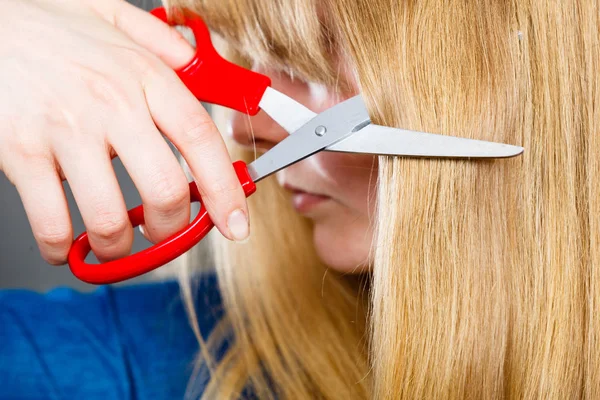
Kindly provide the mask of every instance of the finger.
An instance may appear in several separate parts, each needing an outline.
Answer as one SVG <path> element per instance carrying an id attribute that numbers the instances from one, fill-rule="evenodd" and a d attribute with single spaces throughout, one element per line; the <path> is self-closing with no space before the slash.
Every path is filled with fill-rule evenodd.
<path id="1" fill-rule="evenodd" d="M 133 241 L 133 231 L 127 213 L 126 207 L 107 149 L 103 144 L 99 143 L 80 145 L 72 142 L 56 149 L 57 158 L 68 181 L 79 209 L 88 234 L 90 244 L 97 258 L 102 262 L 124 257 L 130 253 Z"/>
<path id="2" fill-rule="evenodd" d="M 153 53 L 160 58 L 173 69 L 177 69 L 183 67 L 193 58 L 195 51 L 189 43 L 175 28 L 170 26 L 149 13 L 125 1 L 119 1 L 113 6 L 112 2 L 106 3 L 103 8 L 101 1 L 97 6 L 106 17 L 113 22 L 115 26 L 126 34 L 134 41 Z"/>
<path id="3" fill-rule="evenodd" d="M 203 107 L 183 85 L 172 71 L 166 71 L 161 74 L 148 74 L 144 86 L 147 103 L 155 123 L 179 150 L 187 162 L 194 177 L 206 208 L 217 229 L 227 238 L 238 241 L 245 240 L 249 234 L 247 203 L 245 195 L 234 169 L 224 141 L 210 117 Z"/>
<path id="4" fill-rule="evenodd" d="M 73 238 L 72 226 L 66 198 L 61 181 L 52 159 L 49 157 L 36 160 L 18 161 L 12 164 L 15 168 L 12 177 L 25 209 L 35 239 L 42 257 L 49 263 L 53 265 L 60 265 L 65 264 Z"/>
<path id="5" fill-rule="evenodd" d="M 128 126 L 136 128 L 126 133 L 120 131 L 110 140 L 112 144 L 132 179 L 141 196 L 144 207 L 145 230 L 148 238 L 154 242 L 160 241 L 177 232 L 189 224 L 190 206 L 190 197 L 188 181 L 177 159 L 160 133 L 156 128 L 146 109 L 138 114 L 145 114 L 135 118 Z"/>

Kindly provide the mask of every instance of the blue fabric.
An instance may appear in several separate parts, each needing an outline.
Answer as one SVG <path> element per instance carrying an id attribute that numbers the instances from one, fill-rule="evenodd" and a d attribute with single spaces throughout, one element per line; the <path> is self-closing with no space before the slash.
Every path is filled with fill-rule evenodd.
<path id="1" fill-rule="evenodd" d="M 198 351 L 198 344 L 188 321 L 176 282 L 161 282 L 123 287 L 107 286 L 90 293 L 80 293 L 70 289 L 61 288 L 42 294 L 21 290 L 0 290 L 0 399 L 182 399 L 193 369 L 194 359 Z M 206 337 L 221 317 L 222 312 L 216 278 L 209 277 L 199 282 L 197 308 L 202 335 Z"/>

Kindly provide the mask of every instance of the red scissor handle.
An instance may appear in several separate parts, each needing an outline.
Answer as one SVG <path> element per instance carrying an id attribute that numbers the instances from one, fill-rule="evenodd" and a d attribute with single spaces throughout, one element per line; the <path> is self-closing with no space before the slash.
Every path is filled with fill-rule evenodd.
<path id="1" fill-rule="evenodd" d="M 221 105 L 254 116 L 259 110 L 259 103 L 266 89 L 272 83 L 268 77 L 245 69 L 227 61 L 220 56 L 213 47 L 208 29 L 200 17 L 186 11 L 182 16 L 184 25 L 192 29 L 196 43 L 196 52 L 194 57 L 185 67 L 175 71 L 188 89 L 201 101 Z M 201 204 L 201 210 L 192 223 L 181 231 L 145 250 L 121 259 L 99 264 L 86 264 L 85 259 L 91 250 L 87 233 L 83 233 L 74 241 L 68 256 L 68 263 L 73 274 L 82 281 L 93 284 L 109 284 L 132 278 L 148 272 L 161 266 L 178 257 L 190 249 L 202 239 L 214 226 L 205 208 Z M 237 161 L 233 165 L 247 197 L 254 193 L 256 186 L 250 177 L 245 162 Z M 144 223 L 143 205 L 127 211 L 131 222 L 134 227 Z M 167 18 L 166 10 L 161 7 L 150 11 L 153 15 L 165 22 L 173 25 Z M 190 198 L 192 202 L 201 200 L 196 184 L 190 182 Z"/>
<path id="2" fill-rule="evenodd" d="M 175 259 L 190 249 L 196 244 L 212 229 L 214 225 L 202 203 L 200 211 L 192 223 L 179 232 L 143 251 L 120 259 L 100 264 L 89 264 L 84 261 L 91 249 L 87 233 L 83 233 L 74 241 L 68 256 L 68 263 L 73 274 L 82 281 L 93 284 L 109 284 L 129 279 L 151 271 Z M 247 197 L 255 192 L 256 186 L 249 175 L 246 164 L 242 161 L 237 161 L 232 164 Z M 134 227 L 144 223 L 144 217 L 143 206 L 141 205 L 128 211 L 129 219 Z M 190 182 L 190 198 L 192 202 L 198 201 L 202 202 L 196 183 Z"/>
<path id="3" fill-rule="evenodd" d="M 229 62 L 219 55 L 212 44 L 209 31 L 205 24 L 199 16 L 186 11 L 182 15 L 183 23 L 193 31 L 196 43 L 196 52 L 194 58 L 184 67 L 176 71 L 178 75 L 192 93 L 201 101 L 224 106 L 253 116 L 259 112 L 259 103 L 267 87 L 271 85 L 271 81 L 269 77 L 246 69 Z M 162 7 L 150 11 L 153 15 L 165 22 L 173 25 L 167 18 L 166 9 Z"/>

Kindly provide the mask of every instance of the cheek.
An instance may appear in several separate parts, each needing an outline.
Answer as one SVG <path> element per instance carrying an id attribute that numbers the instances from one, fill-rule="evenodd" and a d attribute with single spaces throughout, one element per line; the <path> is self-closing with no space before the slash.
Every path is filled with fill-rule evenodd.
<path id="1" fill-rule="evenodd" d="M 369 269 L 372 261 L 370 257 L 370 250 L 373 236 L 373 232 L 369 217 L 365 214 L 360 215 L 341 205 L 334 205 L 328 217 L 321 220 L 315 221 L 313 235 L 315 248 L 322 261 L 330 267 L 341 272 L 353 273 L 362 272 Z"/>
<path id="2" fill-rule="evenodd" d="M 331 182 L 335 183 L 331 190 L 335 199 L 323 217 L 314 220 L 314 243 L 320 257 L 330 267 L 343 272 L 361 272 L 368 268 L 371 263 L 370 252 L 373 236 L 373 229 L 372 224 L 376 201 L 377 158 L 372 156 L 331 153 L 324 153 L 321 162 Z"/>
<path id="3" fill-rule="evenodd" d="M 372 207 L 374 204 L 376 192 L 377 171 L 378 169 L 377 157 L 370 156 L 339 153 L 322 153 L 322 158 L 320 162 L 331 184 L 333 194 L 336 199 L 347 207 L 353 210 L 357 214 L 369 215 L 373 212 Z"/>

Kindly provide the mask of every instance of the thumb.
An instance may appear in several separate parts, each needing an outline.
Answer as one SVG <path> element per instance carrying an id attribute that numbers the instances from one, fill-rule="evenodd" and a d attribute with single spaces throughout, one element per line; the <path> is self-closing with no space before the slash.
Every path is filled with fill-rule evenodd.
<path id="1" fill-rule="evenodd" d="M 120 0 L 115 2 L 114 7 L 106 8 L 100 12 L 111 21 L 117 28 L 125 33 L 134 41 L 156 55 L 172 69 L 177 69 L 183 67 L 193 58 L 195 51 L 188 41 L 174 28 L 165 23 L 151 14 L 125 1 Z"/>

